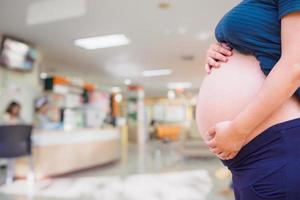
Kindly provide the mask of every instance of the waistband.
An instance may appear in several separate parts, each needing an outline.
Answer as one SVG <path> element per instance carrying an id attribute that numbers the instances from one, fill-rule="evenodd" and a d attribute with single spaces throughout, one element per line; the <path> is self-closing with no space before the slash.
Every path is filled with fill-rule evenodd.
<path id="1" fill-rule="evenodd" d="M 236 157 L 232 159 L 228 160 L 222 160 L 223 164 L 230 168 L 233 167 L 239 163 L 247 157 L 252 153 L 263 148 L 267 148 L 268 144 L 270 147 L 270 145 L 275 144 L 279 137 L 282 137 L 278 133 L 283 130 L 286 130 L 290 128 L 300 127 L 300 118 L 295 118 L 297 119 L 294 119 L 279 123 L 272 126 L 267 129 L 257 136 L 242 148 Z M 299 138 L 300 136 L 300 131 L 299 134 Z"/>

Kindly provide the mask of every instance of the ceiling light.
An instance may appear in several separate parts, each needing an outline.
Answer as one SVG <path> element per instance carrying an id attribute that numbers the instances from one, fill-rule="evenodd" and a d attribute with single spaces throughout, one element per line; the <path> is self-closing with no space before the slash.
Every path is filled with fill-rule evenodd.
<path id="1" fill-rule="evenodd" d="M 112 87 L 111 91 L 114 93 L 118 93 L 121 92 L 121 88 L 119 87 Z"/>
<path id="2" fill-rule="evenodd" d="M 36 25 L 53 22 L 61 20 L 72 19 L 70 18 L 80 17 L 86 14 L 87 8 L 87 1 L 85 0 L 45 0 L 41 1 L 31 1 L 27 9 L 27 17 L 26 19 L 27 25 Z"/>
<path id="3" fill-rule="evenodd" d="M 162 3 L 158 3 L 160 4 L 158 5 L 160 9 L 161 9 L 165 10 L 170 8 L 171 6 L 171 4 L 167 2 L 160 2 Z"/>
<path id="4" fill-rule="evenodd" d="M 148 70 L 143 72 L 143 76 L 146 77 L 162 76 L 169 75 L 173 72 L 172 71 L 171 69 L 161 69 L 157 70 Z"/>
<path id="5" fill-rule="evenodd" d="M 194 55 L 186 54 L 188 55 L 185 55 L 181 56 L 181 60 L 186 61 L 193 61 L 195 59 Z"/>
<path id="6" fill-rule="evenodd" d="M 125 85 L 130 85 L 132 83 L 131 79 L 125 79 L 124 82 Z"/>
<path id="7" fill-rule="evenodd" d="M 172 83 L 168 83 L 167 86 L 169 89 L 185 89 L 190 88 L 192 87 L 192 83 L 188 82 L 170 82 Z"/>
<path id="8" fill-rule="evenodd" d="M 130 43 L 130 39 L 125 36 L 126 35 L 120 34 L 116 34 L 114 35 L 110 35 L 93 37 L 78 39 L 74 41 L 75 45 L 88 50 L 92 50 L 96 49 L 113 47 L 126 45 Z"/>
<path id="9" fill-rule="evenodd" d="M 46 79 L 48 76 L 48 74 L 44 72 L 40 73 L 40 78 L 42 79 Z"/>
<path id="10" fill-rule="evenodd" d="M 168 99 L 175 99 L 176 95 L 176 94 L 173 90 L 169 90 L 167 94 Z"/>
<path id="11" fill-rule="evenodd" d="M 122 80 L 129 77 L 140 77 L 141 74 L 139 65 L 123 61 L 108 61 L 105 65 L 105 70 L 108 74 L 113 76 L 116 77 L 122 78 Z"/>

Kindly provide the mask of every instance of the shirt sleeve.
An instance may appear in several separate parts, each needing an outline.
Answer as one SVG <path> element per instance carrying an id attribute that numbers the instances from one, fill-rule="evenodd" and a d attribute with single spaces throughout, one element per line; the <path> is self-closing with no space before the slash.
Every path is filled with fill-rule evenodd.
<path id="1" fill-rule="evenodd" d="M 288 14 L 295 12 L 300 11 L 300 0 L 278 0 L 278 5 L 279 19 L 281 19 Z"/>

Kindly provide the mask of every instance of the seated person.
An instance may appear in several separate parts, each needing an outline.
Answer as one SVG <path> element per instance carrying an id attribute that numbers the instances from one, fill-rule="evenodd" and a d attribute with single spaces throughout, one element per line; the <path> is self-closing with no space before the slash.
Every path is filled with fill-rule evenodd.
<path id="1" fill-rule="evenodd" d="M 150 139 L 155 139 L 157 136 L 157 128 L 159 125 L 159 124 L 156 120 L 152 119 L 150 123 L 149 130 Z"/>
<path id="2" fill-rule="evenodd" d="M 21 106 L 18 102 L 12 101 L 7 107 L 7 108 L 2 118 L 3 125 L 4 124 L 13 125 L 17 124 L 21 124 L 25 122 L 24 121 L 21 117 L 20 115 L 21 111 Z"/>
<path id="3" fill-rule="evenodd" d="M 3 115 L 1 120 L 1 124 L 6 125 L 12 125 L 23 124 L 24 122 L 20 115 L 21 111 L 21 105 L 17 102 L 13 101 L 9 103 L 6 109 L 4 114 Z M 0 159 L 0 168 L 6 168 L 7 164 L 7 161 L 3 159 Z"/>
<path id="4" fill-rule="evenodd" d="M 41 129 L 47 129 L 49 130 L 54 129 L 58 129 L 63 128 L 62 124 L 58 122 L 54 122 L 54 120 L 51 120 L 49 116 L 48 115 L 49 107 L 49 103 L 47 97 L 41 97 L 35 101 L 35 110 L 36 114 L 35 119 L 35 127 Z"/>

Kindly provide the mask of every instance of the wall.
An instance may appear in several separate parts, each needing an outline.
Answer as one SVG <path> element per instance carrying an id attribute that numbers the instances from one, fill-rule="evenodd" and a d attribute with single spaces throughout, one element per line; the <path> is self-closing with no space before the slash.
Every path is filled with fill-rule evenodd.
<path id="1" fill-rule="evenodd" d="M 34 99 L 41 95 L 42 88 L 41 83 L 39 79 L 40 70 L 39 69 L 39 65 L 40 61 L 38 61 L 34 68 L 31 72 L 21 72 L 9 70 L 5 68 L 0 66 L 0 118 L 1 118 L 9 102 L 13 101 L 13 100 L 17 101 L 21 104 L 22 108 L 22 112 L 21 114 L 23 119 L 27 122 L 32 122 L 33 118 L 34 110 Z M 1 41 L 1 35 L 0 37 L 0 43 Z"/>

